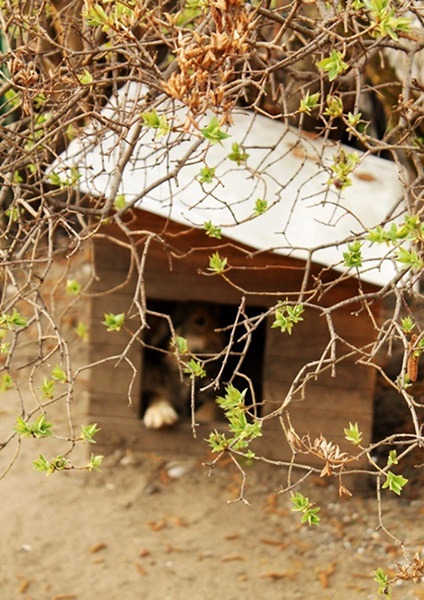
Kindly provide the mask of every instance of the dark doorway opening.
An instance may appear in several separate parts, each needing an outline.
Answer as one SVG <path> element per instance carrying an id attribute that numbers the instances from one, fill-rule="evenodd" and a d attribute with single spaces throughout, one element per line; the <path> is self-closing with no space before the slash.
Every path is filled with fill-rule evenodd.
<path id="1" fill-rule="evenodd" d="M 147 319 L 148 327 L 143 338 L 143 360 L 141 409 L 140 418 L 144 419 L 148 427 L 157 427 L 145 418 L 146 412 L 155 402 L 170 403 L 180 420 L 189 420 L 192 413 L 193 396 L 197 415 L 203 423 L 222 419 L 222 413 L 215 401 L 216 397 L 224 395 L 226 387 L 231 384 L 240 391 L 246 390 L 245 397 L 249 411 L 259 417 L 263 394 L 263 383 L 262 378 L 265 342 L 265 319 L 261 318 L 264 308 L 248 307 L 240 311 L 237 306 L 200 302 L 174 302 L 158 300 L 149 300 L 147 306 Z M 203 371 L 203 376 L 190 378 L 190 368 L 197 368 L 197 364 Z M 162 423 L 159 427 L 172 423 Z"/>

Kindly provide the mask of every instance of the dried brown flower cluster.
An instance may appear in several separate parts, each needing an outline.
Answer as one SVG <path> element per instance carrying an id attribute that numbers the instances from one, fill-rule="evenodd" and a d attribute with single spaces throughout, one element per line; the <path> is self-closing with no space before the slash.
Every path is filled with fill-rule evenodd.
<path id="1" fill-rule="evenodd" d="M 389 583 L 392 584 L 403 581 L 412 581 L 416 584 L 422 581 L 424 574 L 424 560 L 421 559 L 419 552 L 417 552 L 412 559 L 406 564 L 402 564 L 397 561 L 396 565 L 399 571 L 390 581 Z"/>
<path id="2" fill-rule="evenodd" d="M 288 426 L 285 431 L 287 440 L 295 455 L 298 453 L 311 455 L 316 457 L 325 462 L 319 477 L 324 477 L 333 475 L 334 471 L 342 470 L 346 464 L 356 460 L 356 457 L 341 451 L 340 447 L 333 442 L 328 441 L 322 434 L 312 442 L 308 435 L 300 437 L 295 430 L 290 421 L 290 419 L 287 414 Z"/>
<path id="3" fill-rule="evenodd" d="M 204 31 L 180 32 L 176 57 L 179 72 L 174 72 L 163 86 L 168 94 L 184 102 L 195 115 L 212 108 L 227 115 L 236 102 L 238 86 L 230 86 L 231 82 L 235 80 L 235 74 L 241 67 L 250 49 L 248 39 L 255 25 L 255 10 L 250 10 L 243 0 L 213 0 L 210 5 L 210 14 L 209 27 Z"/>

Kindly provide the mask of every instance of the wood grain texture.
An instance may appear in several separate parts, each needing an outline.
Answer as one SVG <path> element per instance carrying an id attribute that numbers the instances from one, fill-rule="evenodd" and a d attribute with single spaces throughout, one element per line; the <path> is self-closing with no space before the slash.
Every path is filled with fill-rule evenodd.
<path id="1" fill-rule="evenodd" d="M 150 243 L 143 275 L 148 300 L 187 301 L 204 301 L 237 306 L 245 295 L 250 306 L 271 307 L 280 299 L 295 298 L 304 278 L 304 262 L 268 252 L 260 253 L 225 239 L 219 240 L 208 238 L 203 230 L 189 229 L 149 213 L 135 211 L 132 227 L 139 252 L 143 252 L 148 235 L 144 232 L 156 232 L 156 236 Z M 305 388 L 305 399 L 301 401 L 299 393 L 289 407 L 290 418 L 301 436 L 309 434 L 312 440 L 321 434 L 345 447 L 343 429 L 356 420 L 366 440 L 370 439 L 371 431 L 375 370 L 355 363 L 365 356 L 357 353 L 347 358 L 352 351 L 348 344 L 366 348 L 375 337 L 373 319 L 358 305 L 350 305 L 331 313 L 334 330 L 339 337 L 336 346 L 336 377 L 332 377 L 329 369 L 319 373 L 317 379 L 308 381 Z M 128 355 L 138 371 L 132 392 L 133 409 L 129 408 L 126 393 L 132 372 L 128 365 L 121 364 L 117 369 L 111 362 L 93 369 L 89 390 L 91 395 L 90 411 L 103 430 L 100 442 L 129 446 L 143 450 L 168 449 L 175 452 L 179 449 L 204 452 L 208 449 L 202 441 L 217 424 L 199 427 L 198 441 L 193 440 L 189 423 L 181 423 L 178 427 L 156 432 L 147 430 L 139 419 L 142 381 L 142 348 L 135 343 Z M 262 414 L 266 415 L 281 406 L 293 380 L 306 363 L 315 363 L 313 369 L 328 348 L 324 358 L 330 359 L 328 345 L 331 337 L 327 322 L 320 309 L 307 309 L 291 336 L 272 327 L 274 316 L 270 315 L 266 324 L 264 356 L 257 359 L 263 362 L 263 401 Z M 99 237 L 94 240 L 95 267 L 97 279 L 91 290 L 91 361 L 98 361 L 110 355 L 122 352 L 131 337 L 129 332 L 107 332 L 102 322 L 106 312 L 130 312 L 135 286 L 135 275 L 128 278 L 131 254 L 128 248 Z M 266 435 L 256 442 L 259 453 L 282 460 L 290 460 L 291 454 L 277 418 L 265 424 Z M 346 278 L 332 286 L 320 301 L 324 308 L 356 295 L 359 283 L 353 278 Z M 209 257 L 216 251 L 228 260 L 227 280 L 208 271 Z M 340 276 L 327 268 L 321 275 L 324 286 Z M 315 276 L 321 273 L 322 267 L 313 264 L 307 289 L 313 290 Z M 113 227 L 103 229 L 105 234 L 120 237 L 119 231 Z M 137 318 L 126 323 L 131 332 L 136 326 Z M 363 293 L 377 290 L 373 285 L 364 285 Z M 105 291 L 115 289 L 112 294 L 102 295 Z"/>

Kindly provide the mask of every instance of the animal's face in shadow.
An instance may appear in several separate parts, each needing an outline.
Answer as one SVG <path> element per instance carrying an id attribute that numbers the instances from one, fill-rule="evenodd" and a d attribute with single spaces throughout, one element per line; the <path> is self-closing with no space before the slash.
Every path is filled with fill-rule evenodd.
<path id="1" fill-rule="evenodd" d="M 156 314 L 149 322 L 150 327 L 145 337 L 147 346 L 144 352 L 143 381 L 143 405 L 146 409 L 143 418 L 146 427 L 157 429 L 175 424 L 179 417 L 189 417 L 193 398 L 197 409 L 205 404 L 213 403 L 215 396 L 213 388 L 201 392 L 201 388 L 207 386 L 219 372 L 219 355 L 226 346 L 226 335 L 220 331 L 220 312 L 217 306 L 206 304 L 179 303 L 167 318 Z M 190 359 L 201 365 L 205 373 L 205 378 L 193 378 L 185 372 Z M 210 412 L 203 408 L 199 415 Z"/>
<path id="2" fill-rule="evenodd" d="M 174 316 L 175 330 L 176 334 L 186 340 L 189 352 L 197 354 L 207 354 L 219 352 L 222 350 L 225 344 L 225 336 L 222 332 L 218 330 L 220 323 L 220 316 L 218 307 L 196 304 L 198 305 L 179 305 Z"/>

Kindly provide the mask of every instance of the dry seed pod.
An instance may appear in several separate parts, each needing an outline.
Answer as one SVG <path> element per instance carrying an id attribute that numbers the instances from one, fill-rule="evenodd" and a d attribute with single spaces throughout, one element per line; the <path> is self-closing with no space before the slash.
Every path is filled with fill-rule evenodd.
<path id="1" fill-rule="evenodd" d="M 416 351 L 414 352 L 415 351 L 411 352 L 408 358 L 407 365 L 407 375 L 410 381 L 412 382 L 416 382 L 418 374 L 418 369 L 419 355 Z"/>
<path id="2" fill-rule="evenodd" d="M 407 376 L 411 382 L 416 382 L 418 374 L 418 367 L 420 352 L 413 348 L 413 346 L 416 340 L 416 335 L 413 335 L 409 344 L 410 350 L 407 362 Z"/>

